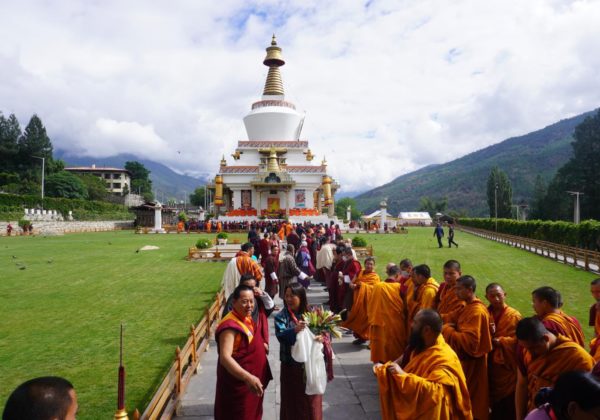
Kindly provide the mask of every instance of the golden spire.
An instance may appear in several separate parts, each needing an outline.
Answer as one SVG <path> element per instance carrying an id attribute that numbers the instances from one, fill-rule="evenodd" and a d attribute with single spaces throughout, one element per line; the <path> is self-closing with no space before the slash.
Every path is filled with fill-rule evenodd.
<path id="1" fill-rule="evenodd" d="M 321 165 L 326 167 L 327 165 L 326 157 L 324 156 L 323 160 L 322 161 Z"/>
<path id="2" fill-rule="evenodd" d="M 280 172 L 280 169 L 278 161 L 276 149 L 272 147 L 270 150 L 270 153 L 268 159 L 267 172 L 270 173 L 275 173 Z"/>
<path id="3" fill-rule="evenodd" d="M 284 95 L 283 85 L 279 68 L 285 64 L 281 54 L 281 48 L 277 44 L 275 34 L 273 35 L 270 47 L 266 48 L 267 54 L 263 62 L 263 64 L 269 67 L 268 73 L 263 93 L 263 95 Z"/>
<path id="4" fill-rule="evenodd" d="M 227 166 L 226 160 L 225 159 L 223 154 L 221 161 L 220 162 L 220 166 L 222 167 Z"/>

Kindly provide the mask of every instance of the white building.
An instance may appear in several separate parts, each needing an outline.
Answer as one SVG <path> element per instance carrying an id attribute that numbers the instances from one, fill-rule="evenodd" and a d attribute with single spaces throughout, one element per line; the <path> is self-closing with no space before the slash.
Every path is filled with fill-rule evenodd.
<path id="1" fill-rule="evenodd" d="M 431 216 L 428 212 L 400 212 L 398 218 L 398 223 L 401 225 L 418 225 L 431 226 L 433 223 Z"/>
<path id="2" fill-rule="evenodd" d="M 125 169 L 108 167 L 98 167 L 94 164 L 90 167 L 66 167 L 64 170 L 75 174 L 86 175 L 86 174 L 96 176 L 105 182 L 107 192 L 121 195 L 130 191 L 131 179 L 131 173 Z"/>
<path id="3" fill-rule="evenodd" d="M 223 155 L 219 171 L 214 180 L 214 184 L 208 186 L 214 196 L 212 203 L 221 220 L 255 219 L 260 216 L 271 218 L 289 218 L 299 220 L 325 221 L 333 216 L 334 196 L 339 186 L 327 173 L 327 163 L 325 159 L 318 165 L 312 163 L 315 157 L 310 150 L 308 141 L 300 139 L 305 115 L 297 111 L 294 104 L 285 100 L 284 90 L 279 67 L 285 64 L 274 35 L 271 44 L 266 50 L 267 54 L 263 62 L 269 69 L 261 100 L 252 104 L 250 112 L 244 117 L 244 123 L 249 140 L 238 141 L 238 146 L 227 161 Z M 328 215 L 322 215 L 326 206 Z"/>

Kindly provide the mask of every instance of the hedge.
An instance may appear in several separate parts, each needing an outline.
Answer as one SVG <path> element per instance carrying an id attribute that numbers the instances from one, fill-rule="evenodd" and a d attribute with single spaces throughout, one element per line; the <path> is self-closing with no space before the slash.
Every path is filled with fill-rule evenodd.
<path id="1" fill-rule="evenodd" d="M 41 197 L 34 196 L 7 194 L 0 194 L 0 213 L 12 213 L 18 210 L 23 215 L 23 208 L 41 208 L 52 210 L 56 210 L 66 218 L 71 210 L 75 219 L 80 220 L 130 220 L 135 218 L 134 214 L 129 213 L 126 206 L 106 202 L 76 199 L 45 197 L 42 201 Z"/>
<path id="2" fill-rule="evenodd" d="M 584 221 L 577 225 L 571 222 L 559 221 L 544 221 L 540 220 L 520 221 L 509 219 L 497 219 L 497 229 L 499 233 L 502 233 L 534 239 L 570 246 L 596 250 L 600 249 L 600 222 L 593 220 Z M 485 218 L 460 218 L 459 223 L 466 226 L 494 231 L 496 228 L 496 223 L 495 219 Z"/>

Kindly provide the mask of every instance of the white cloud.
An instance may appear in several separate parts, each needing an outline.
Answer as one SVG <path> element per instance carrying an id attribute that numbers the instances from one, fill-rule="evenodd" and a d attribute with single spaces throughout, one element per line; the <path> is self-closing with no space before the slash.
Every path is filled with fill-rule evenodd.
<path id="1" fill-rule="evenodd" d="M 512 136 L 534 130 L 556 121 L 600 106 L 600 25 L 600 1 L 490 0 L 437 1 L 277 1 L 246 2 L 233 0 L 216 2 L 53 2 L 25 1 L 4 3 L 0 21 L 0 111 L 16 114 L 24 126 L 33 112 L 41 116 L 56 147 L 82 154 L 101 156 L 129 152 L 164 163 L 179 171 L 197 174 L 215 173 L 221 155 L 229 156 L 238 140 L 245 138 L 242 119 L 262 91 L 266 69 L 261 63 L 272 32 L 276 32 L 287 64 L 281 69 L 288 97 L 308 113 L 302 137 L 308 139 L 319 161 L 326 154 L 332 173 L 346 190 L 355 191 L 374 187 L 424 165 L 447 161 Z"/>

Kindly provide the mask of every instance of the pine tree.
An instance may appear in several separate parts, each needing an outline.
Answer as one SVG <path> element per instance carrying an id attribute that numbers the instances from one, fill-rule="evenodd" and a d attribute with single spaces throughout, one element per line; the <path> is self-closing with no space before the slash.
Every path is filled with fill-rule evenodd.
<path id="1" fill-rule="evenodd" d="M 17 166 L 18 152 L 18 141 L 21 135 L 22 135 L 20 126 L 18 121 L 14 114 L 11 114 L 7 120 L 1 112 L 0 113 L 0 171 L 8 173 L 15 171 Z"/>
<path id="2" fill-rule="evenodd" d="M 487 195 L 490 212 L 490 217 L 507 218 L 512 218 L 512 189 L 510 181 L 505 172 L 501 170 L 496 166 L 491 171 L 487 183 Z M 496 212 L 496 204 L 497 206 L 497 215 Z"/>
<path id="3" fill-rule="evenodd" d="M 48 161 L 52 159 L 53 146 L 46 132 L 46 130 L 40 118 L 35 114 L 34 114 L 27 125 L 23 134 L 20 138 L 18 143 L 19 153 L 22 157 L 22 160 L 31 159 L 31 156 L 45 157 Z"/>
<path id="4" fill-rule="evenodd" d="M 572 187 L 585 194 L 581 197 L 581 220 L 592 218 L 600 221 L 600 114 L 599 110 L 594 116 L 586 118 L 581 124 L 576 127 L 574 135 L 575 141 L 572 143 L 574 155 L 567 165 L 571 164 L 573 169 L 572 174 L 573 179 L 577 185 L 572 185 Z"/>

